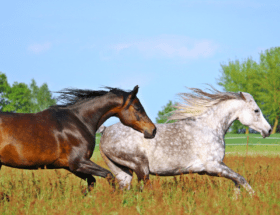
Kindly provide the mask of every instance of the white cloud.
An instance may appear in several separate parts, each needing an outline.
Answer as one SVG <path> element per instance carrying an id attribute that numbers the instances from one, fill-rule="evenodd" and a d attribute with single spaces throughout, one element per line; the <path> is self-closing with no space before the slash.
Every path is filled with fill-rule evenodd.
<path id="1" fill-rule="evenodd" d="M 50 49 L 52 45 L 50 42 L 45 42 L 47 43 L 40 43 L 42 44 L 37 43 L 33 44 L 28 47 L 28 50 L 36 54 L 38 54 L 46 51 Z"/>
<path id="2" fill-rule="evenodd" d="M 192 39 L 184 36 L 170 35 L 163 35 L 154 38 L 146 39 L 130 43 L 121 43 L 111 46 L 111 49 L 119 53 L 123 52 L 125 50 L 135 50 L 139 52 L 148 57 L 157 57 L 172 58 L 195 59 L 193 58 L 209 57 L 215 54 L 219 46 L 214 42 L 210 40 L 204 39 L 199 40 L 197 39 Z"/>

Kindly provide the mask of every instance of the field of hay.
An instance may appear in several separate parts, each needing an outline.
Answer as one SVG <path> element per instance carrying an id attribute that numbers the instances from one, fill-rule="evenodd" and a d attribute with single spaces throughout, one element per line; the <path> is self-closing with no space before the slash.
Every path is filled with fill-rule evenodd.
<path id="1" fill-rule="evenodd" d="M 230 180 L 218 177 L 202 176 L 195 174 L 185 175 L 174 177 L 161 177 L 151 176 L 152 189 L 148 187 L 140 192 L 140 186 L 137 182 L 136 177 L 134 177 L 132 189 L 128 191 L 113 190 L 104 179 L 97 177 L 97 185 L 93 191 L 85 197 L 81 192 L 86 187 L 86 183 L 64 170 L 22 170 L 2 167 L 0 174 L 0 214 L 7 214 L 123 214 L 235 214 L 280 214 L 280 151 L 278 139 L 273 139 L 272 145 L 260 145 L 268 143 L 270 139 L 264 143 L 263 142 L 258 145 L 250 145 L 252 139 L 250 135 L 248 150 L 246 145 L 237 145 L 247 143 L 247 138 L 238 138 L 232 139 L 233 135 L 227 135 L 226 143 L 230 144 L 226 147 L 226 156 L 224 162 L 235 171 L 244 176 L 255 191 L 256 195 L 252 197 L 243 189 L 241 189 L 241 195 L 236 201 L 233 197 L 233 192 L 234 184 Z M 105 168 L 106 166 L 101 157 L 97 147 L 92 160 Z M 230 145 L 232 142 L 237 146 Z"/>

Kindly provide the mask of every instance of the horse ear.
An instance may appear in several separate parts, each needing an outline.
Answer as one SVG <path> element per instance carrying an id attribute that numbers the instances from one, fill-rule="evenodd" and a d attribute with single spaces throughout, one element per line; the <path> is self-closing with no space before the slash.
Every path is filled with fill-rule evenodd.
<path id="1" fill-rule="evenodd" d="M 127 99 L 127 101 L 125 105 L 127 107 L 129 107 L 133 101 L 135 99 L 138 92 L 139 87 L 137 86 L 139 85 L 136 85 L 129 95 Z"/>
<path id="2" fill-rule="evenodd" d="M 241 92 L 240 91 L 240 95 L 243 100 L 246 101 L 246 99 L 243 93 Z"/>
<path id="3" fill-rule="evenodd" d="M 139 87 L 137 84 L 132 91 L 130 95 L 130 100 L 134 100 L 135 99 L 138 92 Z"/>

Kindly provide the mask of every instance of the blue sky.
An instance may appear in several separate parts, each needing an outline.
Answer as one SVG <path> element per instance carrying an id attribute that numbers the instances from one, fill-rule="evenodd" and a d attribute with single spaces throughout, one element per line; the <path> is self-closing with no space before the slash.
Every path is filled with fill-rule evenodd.
<path id="1" fill-rule="evenodd" d="M 0 71 L 6 74 L 11 85 L 15 81 L 29 84 L 33 77 L 39 85 L 47 83 L 51 91 L 57 91 L 67 87 L 72 87 L 84 89 L 98 89 L 103 86 L 118 87 L 131 90 L 136 85 L 140 86 L 138 96 L 151 119 L 155 121 L 158 111 L 170 100 L 176 101 L 178 93 L 186 91 L 185 86 L 192 87 L 205 88 L 204 84 L 208 83 L 221 90 L 216 81 L 220 76 L 220 64 L 237 59 L 241 60 L 251 56 L 254 60 L 258 60 L 259 52 L 280 45 L 280 1 L 220 0 L 196 0 L 182 1 L 178 0 L 122 1 L 14 1 L 0 1 Z M 109 120 L 106 125 L 116 122 L 118 120 Z"/>

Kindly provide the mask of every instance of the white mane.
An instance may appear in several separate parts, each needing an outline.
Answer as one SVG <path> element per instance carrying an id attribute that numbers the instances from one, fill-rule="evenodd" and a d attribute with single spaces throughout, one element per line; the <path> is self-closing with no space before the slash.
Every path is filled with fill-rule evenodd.
<path id="1" fill-rule="evenodd" d="M 227 92 L 221 92 L 210 86 L 213 89 L 208 89 L 209 93 L 197 88 L 187 88 L 193 92 L 187 93 L 182 93 L 178 94 L 183 102 L 177 104 L 173 107 L 177 109 L 171 113 L 173 114 L 167 119 L 172 120 L 180 120 L 185 119 L 191 117 L 196 117 L 201 115 L 207 110 L 215 105 L 219 104 L 220 102 L 232 99 L 236 99 L 241 100 L 242 98 L 240 94 L 239 93 Z"/>

